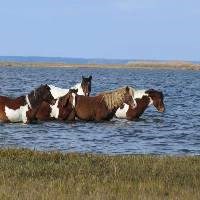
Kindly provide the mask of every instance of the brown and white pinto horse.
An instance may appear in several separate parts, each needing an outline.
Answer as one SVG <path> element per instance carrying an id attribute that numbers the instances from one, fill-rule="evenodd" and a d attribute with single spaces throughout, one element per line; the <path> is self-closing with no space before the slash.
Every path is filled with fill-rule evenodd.
<path id="1" fill-rule="evenodd" d="M 82 80 L 81 83 L 78 83 L 72 87 L 70 89 L 77 89 L 78 91 L 78 93 L 76 94 L 80 95 L 89 96 L 91 92 L 91 84 L 92 76 L 86 77 L 82 76 Z M 49 85 L 52 96 L 56 99 L 65 95 L 69 92 L 69 89 L 64 89 L 65 88 L 60 88 L 53 85 Z"/>
<path id="2" fill-rule="evenodd" d="M 42 102 L 45 101 L 49 103 L 53 103 L 55 101 L 52 95 L 51 96 L 50 88 L 46 85 L 42 85 L 36 89 L 28 94 L 28 95 L 21 96 L 16 98 L 12 98 L 5 96 L 0 96 L 0 121 L 3 122 L 19 122 L 28 123 L 33 122 L 31 121 L 35 119 L 35 113 L 36 115 L 37 110 Z"/>
<path id="3" fill-rule="evenodd" d="M 70 121 L 75 119 L 75 113 L 74 109 L 75 103 L 75 94 L 77 94 L 78 90 L 76 89 L 70 89 L 68 93 L 62 97 L 58 98 L 54 104 L 50 104 L 46 102 L 43 102 L 38 110 L 36 115 L 36 119 L 40 121 L 47 121 L 55 119 L 65 121 Z"/>
<path id="4" fill-rule="evenodd" d="M 120 88 L 113 91 L 105 92 L 100 94 L 96 96 L 89 97 L 85 96 L 76 95 L 75 100 L 75 111 L 76 117 L 80 119 L 80 120 L 93 121 L 99 121 L 108 120 L 112 119 L 115 114 L 116 110 L 124 103 L 125 103 L 131 106 L 129 107 L 135 107 L 134 103 L 132 90 L 130 90 L 128 86 L 126 87 Z"/>
<path id="5" fill-rule="evenodd" d="M 164 98 L 163 93 L 159 91 L 153 89 L 145 90 L 134 90 L 133 88 L 134 94 L 134 98 L 136 101 L 136 106 L 135 108 L 131 108 L 129 105 L 125 104 L 120 108 L 117 110 L 116 115 L 117 118 L 125 118 L 129 120 L 134 120 L 139 118 L 150 105 L 154 105 L 154 106 L 159 112 L 163 112 L 165 111 Z"/>

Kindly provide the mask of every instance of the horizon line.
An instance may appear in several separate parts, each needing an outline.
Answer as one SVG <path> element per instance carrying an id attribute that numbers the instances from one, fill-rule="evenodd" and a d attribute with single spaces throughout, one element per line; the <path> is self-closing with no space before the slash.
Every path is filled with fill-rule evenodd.
<path id="1" fill-rule="evenodd" d="M 163 61 L 178 62 L 200 62 L 200 61 L 196 60 L 192 60 L 178 59 L 139 59 L 131 58 L 133 59 L 129 58 L 109 58 L 93 57 L 94 58 L 90 57 L 73 57 L 57 56 L 44 56 L 30 55 L 26 56 L 20 55 L 15 56 L 13 55 L 9 55 L 3 56 L 5 55 L 0 55 L 0 58 L 5 57 L 9 58 L 10 57 L 29 58 L 29 57 L 32 58 L 44 58 L 61 59 L 74 59 L 91 60 L 105 60 L 116 61 L 114 60 L 123 61 L 155 61 L 160 62 L 158 61 L 163 62 Z"/>

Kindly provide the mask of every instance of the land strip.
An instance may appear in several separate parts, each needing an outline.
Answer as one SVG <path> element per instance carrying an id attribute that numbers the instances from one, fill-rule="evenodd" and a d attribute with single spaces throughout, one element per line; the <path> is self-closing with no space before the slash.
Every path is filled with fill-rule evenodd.
<path id="1" fill-rule="evenodd" d="M 139 69 L 137 68 L 144 69 L 172 69 L 191 70 L 200 70 L 200 64 L 188 62 L 173 61 L 169 62 L 157 62 L 151 61 L 153 62 L 148 61 L 134 62 L 130 62 L 126 64 L 94 64 L 90 63 L 86 64 L 75 64 L 77 63 L 71 64 L 64 63 L 44 62 L 8 62 L 0 61 L 0 67 L 54 67 L 73 68 L 115 68 L 113 69 L 118 68 L 116 69 L 122 68 Z"/>

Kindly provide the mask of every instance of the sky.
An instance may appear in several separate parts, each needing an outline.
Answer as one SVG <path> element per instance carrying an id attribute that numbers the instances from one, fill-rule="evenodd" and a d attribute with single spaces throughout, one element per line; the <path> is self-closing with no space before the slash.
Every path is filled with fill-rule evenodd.
<path id="1" fill-rule="evenodd" d="M 0 56 L 41 56 L 56 57 L 101 58 L 123 59 L 184 60 L 200 61 L 200 0 L 15 0 L 0 0 Z"/>

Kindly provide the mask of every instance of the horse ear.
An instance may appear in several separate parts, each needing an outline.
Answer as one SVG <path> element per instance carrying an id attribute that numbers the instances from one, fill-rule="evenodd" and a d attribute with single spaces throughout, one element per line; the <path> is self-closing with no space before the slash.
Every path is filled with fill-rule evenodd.
<path id="1" fill-rule="evenodd" d="M 90 75 L 89 78 L 90 82 L 92 79 L 92 75 Z"/>
<path id="2" fill-rule="evenodd" d="M 82 79 L 86 79 L 85 78 L 82 74 Z"/>
<path id="3" fill-rule="evenodd" d="M 130 89 L 127 85 L 126 88 L 126 92 L 129 92 Z"/>
<path id="4" fill-rule="evenodd" d="M 43 85 L 47 88 L 49 88 L 48 84 Z"/>

